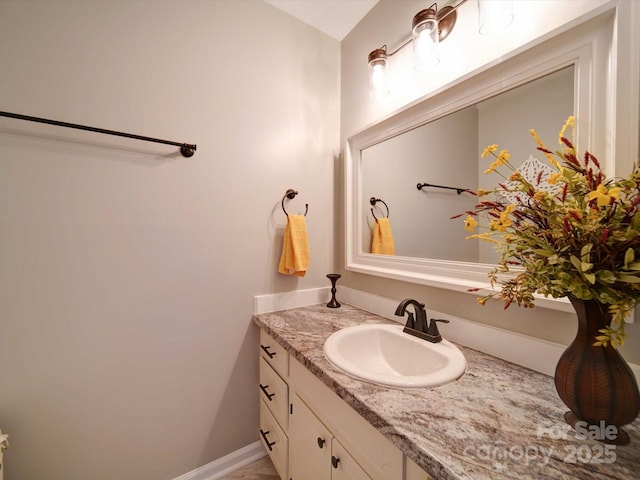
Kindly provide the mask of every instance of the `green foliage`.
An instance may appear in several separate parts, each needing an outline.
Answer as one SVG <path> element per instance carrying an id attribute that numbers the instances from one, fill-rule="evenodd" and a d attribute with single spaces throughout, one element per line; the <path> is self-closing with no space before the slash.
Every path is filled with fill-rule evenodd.
<path id="1" fill-rule="evenodd" d="M 559 135 L 560 151 L 553 152 L 547 149 L 534 131 L 530 131 L 554 173 L 539 176 L 534 181 L 528 180 L 513 167 L 507 149 L 496 154 L 498 145 L 487 146 L 482 157 L 492 155 L 495 159 L 486 172 L 500 175 L 505 180 L 491 190 L 478 192 L 479 197 L 491 197 L 480 201 L 472 211 L 466 212 L 465 228 L 470 232 L 478 228 L 486 231 L 469 236 L 494 243 L 501 259 L 489 276 L 493 286 L 499 286 L 500 290 L 478 299 L 481 304 L 494 297 L 503 300 L 506 308 L 514 303 L 526 307 L 534 307 L 534 293 L 557 298 L 571 295 L 584 300 L 596 300 L 608 306 L 612 317 L 611 325 L 600 332 L 594 344 L 615 347 L 624 343 L 624 320 L 640 299 L 640 168 L 635 167 L 627 179 L 607 179 L 601 169 L 598 160 L 588 152 L 578 158 L 572 142 L 563 135 L 568 127 L 573 127 L 573 117 L 569 117 Z M 478 216 L 487 219 L 487 227 L 478 226 Z"/>

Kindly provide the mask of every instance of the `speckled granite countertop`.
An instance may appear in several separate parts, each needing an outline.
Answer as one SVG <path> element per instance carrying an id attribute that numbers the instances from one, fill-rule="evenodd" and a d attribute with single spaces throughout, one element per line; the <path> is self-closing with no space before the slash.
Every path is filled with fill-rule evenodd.
<path id="1" fill-rule="evenodd" d="M 566 425 L 563 419 L 566 408 L 558 397 L 551 377 L 471 349 L 459 346 L 468 361 L 467 373 L 458 381 L 435 388 L 406 389 L 388 388 L 352 378 L 331 365 L 323 353 L 323 344 L 328 336 L 341 328 L 362 323 L 394 323 L 382 317 L 345 304 L 339 309 L 330 309 L 323 305 L 317 305 L 264 314 L 254 315 L 254 323 L 261 327 L 326 385 L 382 433 L 405 454 L 436 479 L 616 479 L 625 480 L 640 479 L 640 419 L 625 427 L 631 438 L 630 446 L 608 446 L 592 440 L 575 438 L 577 433 Z"/>

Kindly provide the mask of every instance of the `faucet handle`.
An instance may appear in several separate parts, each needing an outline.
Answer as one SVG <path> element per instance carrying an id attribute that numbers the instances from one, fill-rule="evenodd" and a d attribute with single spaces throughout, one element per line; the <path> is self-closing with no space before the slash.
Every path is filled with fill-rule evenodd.
<path id="1" fill-rule="evenodd" d="M 437 322 L 449 323 L 449 320 L 432 318 L 429 324 L 427 332 L 430 335 L 438 339 L 437 341 L 441 341 L 442 339 L 437 326 Z"/>

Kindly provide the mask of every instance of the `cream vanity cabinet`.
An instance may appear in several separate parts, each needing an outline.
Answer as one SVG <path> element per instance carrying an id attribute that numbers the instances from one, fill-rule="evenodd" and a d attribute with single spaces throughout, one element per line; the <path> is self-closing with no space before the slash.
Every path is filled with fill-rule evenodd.
<path id="1" fill-rule="evenodd" d="M 288 438 L 289 390 L 287 381 L 289 373 L 289 356 L 286 350 L 261 329 L 260 336 L 260 354 L 259 377 L 260 401 L 260 437 L 281 479 L 288 479 L 289 440 Z"/>
<path id="2" fill-rule="evenodd" d="M 409 459 L 393 444 L 317 378 L 264 331 L 260 332 L 260 433 L 261 439 L 282 480 L 431 480 L 430 476 Z"/>

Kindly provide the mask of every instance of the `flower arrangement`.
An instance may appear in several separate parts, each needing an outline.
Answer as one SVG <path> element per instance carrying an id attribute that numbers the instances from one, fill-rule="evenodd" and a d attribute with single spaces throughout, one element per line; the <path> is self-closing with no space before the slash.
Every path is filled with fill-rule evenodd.
<path id="1" fill-rule="evenodd" d="M 529 132 L 548 161 L 532 180 L 511 165 L 509 150 L 498 150 L 498 144 L 485 147 L 482 158 L 492 156 L 494 160 L 485 173 L 496 173 L 504 179 L 493 190 L 478 190 L 478 197 L 492 197 L 480 201 L 474 209 L 466 212 L 465 227 L 469 232 L 480 231 L 466 238 L 475 238 L 495 243 L 500 257 L 498 264 L 489 274 L 492 286 L 500 285 L 501 289 L 477 299 L 483 306 L 492 296 L 502 300 L 506 309 L 513 303 L 526 307 L 534 307 L 534 292 L 555 298 L 571 295 L 581 300 L 596 300 L 607 306 L 612 317 L 611 324 L 600 331 L 593 345 L 616 347 L 625 343 L 624 319 L 640 300 L 640 169 L 636 165 L 628 178 L 607 180 L 596 157 L 587 151 L 579 158 L 573 143 L 564 135 L 570 127 L 573 137 L 574 117 L 569 117 L 559 133 L 560 150 L 553 152 L 546 147 L 533 129 Z M 478 220 L 482 216 L 489 224 L 481 227 Z"/>

